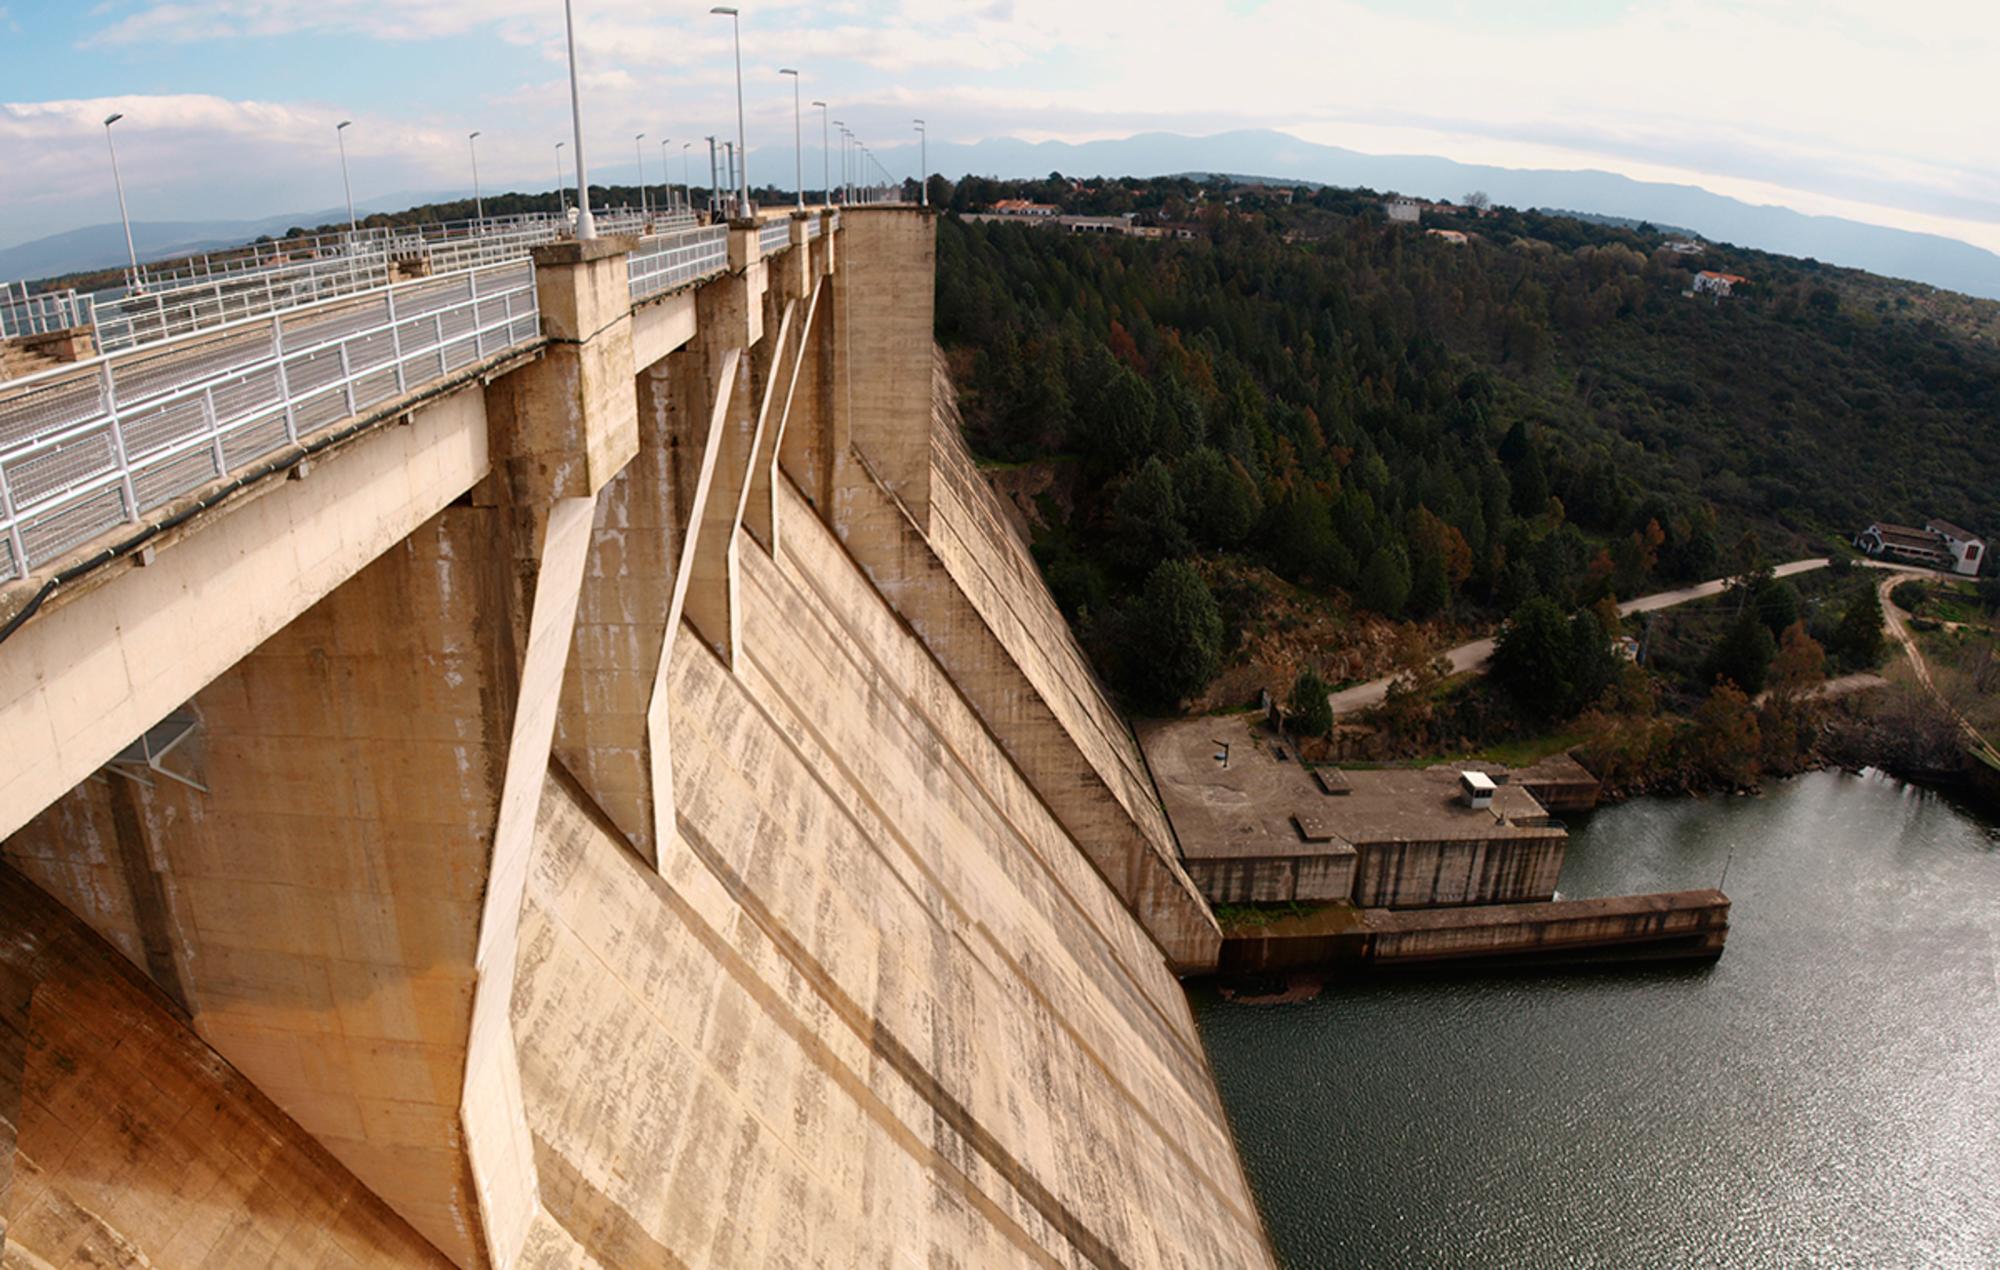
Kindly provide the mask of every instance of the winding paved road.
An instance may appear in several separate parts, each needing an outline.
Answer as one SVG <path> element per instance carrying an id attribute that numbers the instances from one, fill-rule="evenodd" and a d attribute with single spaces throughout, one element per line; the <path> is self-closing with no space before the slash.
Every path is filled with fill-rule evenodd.
<path id="1" fill-rule="evenodd" d="M 1649 612 L 1721 594 L 1732 579 L 1725 577 L 1675 590 L 1661 592 L 1620 603 L 1620 616 Z M 1331 693 L 1329 698 L 1334 715 L 1338 717 L 1374 707 L 1383 701 L 1393 676 L 1386 676 Z M 1452 648 L 1445 654 L 1453 674 L 1468 672 L 1483 673 L 1494 648 L 1494 639 L 1486 638 Z M 1827 567 L 1828 558 L 1818 557 L 1791 561 L 1775 567 L 1772 574 L 1777 577 L 1786 577 Z"/>

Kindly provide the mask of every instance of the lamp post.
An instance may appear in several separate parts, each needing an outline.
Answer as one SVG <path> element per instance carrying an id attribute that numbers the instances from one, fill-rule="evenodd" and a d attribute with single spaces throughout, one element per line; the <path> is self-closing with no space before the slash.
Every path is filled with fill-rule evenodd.
<path id="1" fill-rule="evenodd" d="M 638 171 L 637 180 L 641 203 L 641 216 L 643 221 L 647 213 L 647 196 L 643 170 L 643 152 L 640 144 L 646 134 L 642 132 L 634 135 L 635 149 L 635 161 Z"/>
<path id="2" fill-rule="evenodd" d="M 920 207 L 928 207 L 927 195 L 928 178 L 927 157 L 927 132 L 924 119 L 914 119 L 913 122 L 920 138 L 920 168 L 919 175 Z"/>
<path id="3" fill-rule="evenodd" d="M 822 110 L 823 135 L 822 144 L 823 174 L 823 199 L 828 204 L 833 203 L 833 195 L 830 183 L 830 167 L 828 122 L 829 110 L 826 102 L 817 100 L 811 103 Z"/>
<path id="4" fill-rule="evenodd" d="M 730 197 L 732 201 L 738 200 L 735 191 L 737 182 L 738 160 L 736 143 L 725 140 L 723 144 L 725 161 L 725 180 L 732 190 Z M 745 214 L 745 205 L 740 201 L 736 201 L 733 218 Z"/>
<path id="5" fill-rule="evenodd" d="M 735 62 L 738 115 L 738 134 L 736 152 L 739 156 L 738 177 L 738 216 L 748 216 L 750 212 L 747 181 L 747 145 L 745 139 L 740 43 L 740 19 L 738 9 L 730 6 L 717 6 L 711 9 L 711 14 L 731 16 Z"/>
<path id="6" fill-rule="evenodd" d="M 115 144 L 112 140 L 111 126 L 124 117 L 121 112 L 112 114 L 104 120 L 114 179 L 127 246 L 130 271 L 128 278 L 128 289 L 137 290 L 139 272 L 129 217 L 116 158 Z"/>
<path id="7" fill-rule="evenodd" d="M 792 77 L 794 84 L 795 128 L 795 184 L 797 195 L 796 206 L 801 212 L 804 208 L 802 165 L 802 149 L 800 119 L 800 103 L 799 72 L 795 69 L 781 68 L 779 74 Z"/>
<path id="8" fill-rule="evenodd" d="M 669 148 L 670 138 L 661 139 L 662 158 L 661 173 L 664 198 L 663 214 L 671 215 L 674 209 L 669 167 L 670 153 Z"/>
<path id="9" fill-rule="evenodd" d="M 350 223 L 350 235 L 358 233 L 352 198 L 344 147 L 344 130 L 353 125 L 351 120 L 338 123 L 336 128 L 337 141 L 339 145 L 344 188 Z"/>
<path id="10" fill-rule="evenodd" d="M 711 217 L 718 211 L 717 144 L 717 138 L 711 135 L 704 138 L 708 142 L 711 172 L 708 203 Z"/>
<path id="11" fill-rule="evenodd" d="M 560 218 L 567 223 L 568 217 L 561 151 L 564 147 L 564 142 L 559 141 L 554 145 L 556 165 L 556 186 L 559 198 Z"/>
<path id="12" fill-rule="evenodd" d="M 471 155 L 472 174 L 475 192 L 475 221 L 483 224 L 483 202 L 481 195 L 476 156 L 476 138 L 482 133 L 477 130 L 468 133 L 468 142 Z"/>
<path id="13" fill-rule="evenodd" d="M 831 121 L 834 126 L 840 129 L 842 137 L 842 197 L 840 201 L 844 203 L 851 201 L 850 192 L 847 187 L 847 129 L 842 121 Z"/>
<path id="14" fill-rule="evenodd" d="M 590 239 L 597 235 L 589 204 L 585 152 L 580 115 L 580 97 L 578 86 L 576 51 L 571 0 L 564 0 L 567 52 L 572 104 L 573 132 L 576 154 L 577 185 L 579 196 L 578 217 L 575 228 L 575 238 Z"/>
<path id="15" fill-rule="evenodd" d="M 689 178 L 689 161 L 688 152 L 692 143 L 683 143 L 683 195 L 686 211 L 691 215 L 693 211 L 692 205 L 691 186 Z"/>

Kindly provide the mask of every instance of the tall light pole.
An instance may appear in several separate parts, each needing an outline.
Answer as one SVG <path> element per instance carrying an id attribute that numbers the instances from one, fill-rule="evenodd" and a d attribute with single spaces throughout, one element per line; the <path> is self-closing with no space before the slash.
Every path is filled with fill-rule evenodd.
<path id="1" fill-rule="evenodd" d="M 468 142 L 471 155 L 472 174 L 475 191 L 475 220 L 483 223 L 483 202 L 481 195 L 477 165 L 476 150 L 476 138 L 482 133 L 476 129 L 468 134 Z"/>
<path id="2" fill-rule="evenodd" d="M 913 122 L 920 138 L 920 163 L 919 167 L 920 207 L 927 207 L 928 170 L 927 165 L 927 132 L 924 119 L 914 119 Z"/>
<path id="3" fill-rule="evenodd" d="M 731 200 L 735 200 L 737 196 L 733 188 L 737 185 L 736 174 L 739 168 L 736 143 L 724 140 L 725 167 L 725 180 L 732 188 Z M 740 201 L 736 201 L 736 216 L 744 216 L 746 205 Z"/>
<path id="4" fill-rule="evenodd" d="M 747 217 L 750 213 L 747 180 L 747 145 L 745 137 L 740 44 L 740 19 L 737 7 L 717 6 L 711 9 L 711 14 L 731 16 L 735 59 L 738 114 L 738 135 L 736 153 L 740 156 L 738 170 L 738 217 Z"/>
<path id="5" fill-rule="evenodd" d="M 128 277 L 128 289 L 136 289 L 138 285 L 138 267 L 130 222 L 115 153 L 115 144 L 112 140 L 111 126 L 124 117 L 122 112 L 110 114 L 104 122 L 119 205 L 127 245 L 131 271 Z"/>
<path id="6" fill-rule="evenodd" d="M 795 183 L 797 195 L 796 206 L 801 212 L 804 208 L 802 165 L 802 149 L 800 119 L 800 101 L 799 72 L 795 69 L 781 68 L 779 74 L 792 77 L 794 83 L 795 129 Z"/>
<path id="7" fill-rule="evenodd" d="M 560 216 L 566 223 L 568 218 L 568 211 L 564 189 L 564 181 L 561 151 L 566 143 L 559 141 L 554 145 L 556 164 L 556 186 L 559 197 Z"/>
<path id="8" fill-rule="evenodd" d="M 705 138 L 708 144 L 711 172 L 708 201 L 711 218 L 718 211 L 717 142 L 716 136 L 710 135 Z"/>
<path id="9" fill-rule="evenodd" d="M 577 185 L 579 196 L 578 218 L 575 228 L 575 238 L 590 239 L 597 235 L 589 204 L 585 152 L 580 115 L 580 97 L 578 87 L 576 52 L 571 0 L 564 0 L 568 64 L 572 102 L 573 132 L 576 155 Z"/>
<path id="10" fill-rule="evenodd" d="M 847 129 L 842 121 L 831 121 L 834 126 L 840 129 L 842 137 L 842 148 L 841 152 L 842 166 L 842 197 L 840 201 L 844 203 L 851 201 L 847 187 Z"/>
<path id="11" fill-rule="evenodd" d="M 691 190 L 691 185 L 689 177 L 689 160 L 688 153 L 692 143 L 683 143 L 683 194 L 686 210 L 691 216 L 693 212 Z"/>
<path id="12" fill-rule="evenodd" d="M 662 159 L 661 173 L 664 198 L 663 212 L 670 215 L 673 211 L 673 200 L 670 177 L 670 153 L 669 148 L 670 138 L 661 139 Z"/>
<path id="13" fill-rule="evenodd" d="M 822 109 L 823 134 L 822 147 L 823 169 L 823 199 L 828 205 L 834 201 L 830 181 L 830 166 L 828 122 L 829 110 L 826 102 L 816 100 L 810 104 Z"/>
<path id="14" fill-rule="evenodd" d="M 641 214 L 643 222 L 647 212 L 647 195 L 643 172 L 643 153 L 640 144 L 646 134 L 642 132 L 634 135 L 635 149 L 635 160 L 638 170 L 638 188 L 641 200 Z"/>
<path id="15" fill-rule="evenodd" d="M 338 122 L 336 129 L 337 141 L 339 145 L 344 188 L 350 223 L 350 234 L 358 233 L 352 198 L 344 147 L 344 131 L 352 125 L 352 120 Z"/>

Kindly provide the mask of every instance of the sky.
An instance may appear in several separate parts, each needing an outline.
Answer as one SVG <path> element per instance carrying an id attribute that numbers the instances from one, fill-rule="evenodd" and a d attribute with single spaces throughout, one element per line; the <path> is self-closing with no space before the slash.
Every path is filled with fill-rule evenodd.
<path id="1" fill-rule="evenodd" d="M 825 99 L 898 177 L 914 173 L 913 115 L 939 140 L 1091 140 L 1157 130 L 1199 135 L 1260 126 L 1368 153 L 1428 154 L 1511 167 L 1594 168 L 1884 225 L 1942 233 L 2000 252 L 2000 139 L 1993 81 L 2000 70 L 2000 4 L 1934 0 L 1227 0 L 911 0 L 907 3 L 744 0 L 740 29 L 751 180 L 792 184 L 792 83 L 777 70 L 798 67 L 805 100 Z M 117 217 L 102 118 L 116 111 L 118 157 L 133 218 L 150 221 L 249 218 L 342 204 L 334 125 L 344 118 L 355 200 L 470 189 L 467 133 L 476 129 L 482 187 L 550 189 L 570 125 L 561 0 L 0 0 L 0 246 Z M 575 0 L 585 150 L 595 178 L 630 181 L 636 132 L 649 180 L 680 179 L 683 143 L 697 184 L 705 180 L 706 136 L 735 132 L 731 21 L 679 0 Z M 805 107 L 806 166 L 818 166 L 818 111 Z"/>

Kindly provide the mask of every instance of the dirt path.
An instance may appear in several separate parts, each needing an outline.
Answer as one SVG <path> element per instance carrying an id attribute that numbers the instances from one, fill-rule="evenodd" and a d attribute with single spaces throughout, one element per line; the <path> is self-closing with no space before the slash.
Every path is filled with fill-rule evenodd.
<path id="1" fill-rule="evenodd" d="M 1918 681 L 1953 718 L 1974 748 L 1999 765 L 2000 752 L 1947 700 L 1934 681 L 1929 665 L 1906 622 L 1907 614 L 1896 605 L 1891 597 L 1894 586 L 1905 579 L 1894 574 L 1883 579 L 1878 591 L 1888 633 L 1902 648 Z"/>
<path id="2" fill-rule="evenodd" d="M 1657 593 L 1621 603 L 1619 609 L 1621 616 L 1650 612 L 1723 593 L 1732 579 L 1720 578 L 1683 588 Z M 1382 704 L 1393 676 L 1386 676 L 1331 693 L 1329 697 L 1333 712 L 1337 718 Z M 1486 638 L 1452 648 L 1445 653 L 1453 674 L 1469 672 L 1483 673 L 1496 644 L 1493 638 Z M 1826 567 L 1829 561 L 1826 557 L 1800 559 L 1782 564 L 1773 569 L 1774 576 L 1782 578 Z"/>

